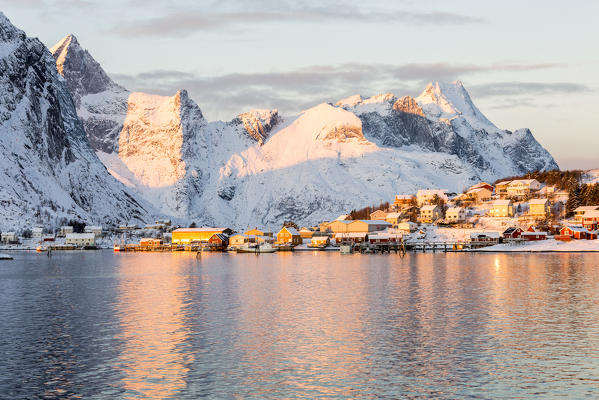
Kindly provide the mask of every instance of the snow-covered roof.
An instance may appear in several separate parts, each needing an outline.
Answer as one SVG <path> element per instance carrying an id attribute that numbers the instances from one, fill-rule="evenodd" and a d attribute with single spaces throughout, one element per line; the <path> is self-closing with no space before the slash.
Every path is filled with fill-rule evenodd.
<path id="1" fill-rule="evenodd" d="M 284 229 L 288 231 L 292 236 L 298 236 L 300 235 L 298 231 L 293 227 L 289 226 L 285 227 L 283 227 L 282 230 Z"/>
<path id="2" fill-rule="evenodd" d="M 102 230 L 102 226 L 97 226 L 89 225 L 91 226 L 86 226 L 85 229 L 94 230 Z"/>
<path id="3" fill-rule="evenodd" d="M 520 179 L 518 180 L 514 180 L 510 182 L 510 185 L 514 185 L 521 184 L 529 185 L 536 181 L 536 179 Z"/>
<path id="4" fill-rule="evenodd" d="M 66 235 L 66 239 L 95 239 L 95 235 L 92 233 L 67 233 Z"/>
<path id="5" fill-rule="evenodd" d="M 574 232 L 582 232 L 586 233 L 590 232 L 585 228 L 576 226 L 568 226 L 561 229 L 567 228 Z"/>
<path id="6" fill-rule="evenodd" d="M 585 212 L 583 217 L 586 218 L 599 218 L 599 210 L 590 210 L 592 211 L 587 211 Z"/>
<path id="7" fill-rule="evenodd" d="M 576 212 L 585 212 L 597 210 L 599 209 L 599 205 L 595 206 L 582 206 L 578 207 L 573 211 Z"/>
<path id="8" fill-rule="evenodd" d="M 365 232 L 350 232 L 348 233 L 338 233 L 334 236 L 337 238 L 363 238 L 367 236 L 369 234 Z"/>
<path id="9" fill-rule="evenodd" d="M 490 190 L 484 187 L 478 187 L 480 188 L 475 188 L 468 191 L 467 193 L 470 194 L 474 193 L 478 193 L 484 190 L 490 192 L 491 192 Z"/>
<path id="10" fill-rule="evenodd" d="M 529 204 L 534 205 L 543 205 L 547 203 L 549 201 L 546 199 L 531 199 L 529 202 Z"/>
<path id="11" fill-rule="evenodd" d="M 496 200 L 493 202 L 493 206 L 507 206 L 511 204 L 512 203 L 511 200 Z"/>
<path id="12" fill-rule="evenodd" d="M 357 221 L 363 222 L 370 225 L 392 225 L 388 222 L 383 220 L 359 220 Z M 354 222 L 353 220 L 352 222 Z"/>
<path id="13" fill-rule="evenodd" d="M 399 212 L 392 212 L 394 213 L 389 213 L 387 214 L 387 218 L 397 218 L 401 217 L 403 213 Z"/>
<path id="14" fill-rule="evenodd" d="M 510 234 L 522 228 L 514 227 L 509 227 L 502 233 L 506 234 Z"/>
<path id="15" fill-rule="evenodd" d="M 14 232 L 1 232 L 1 235 L 4 236 L 14 236 L 17 234 Z"/>
<path id="16" fill-rule="evenodd" d="M 507 181 L 503 181 L 496 183 L 496 186 L 504 186 L 508 185 L 513 181 L 509 180 L 505 180 Z"/>
<path id="17" fill-rule="evenodd" d="M 391 235 L 383 233 L 378 233 L 380 234 L 373 234 L 369 235 L 369 240 L 374 240 L 372 239 L 378 240 L 376 239 L 380 240 L 389 239 Z"/>
<path id="18" fill-rule="evenodd" d="M 474 232 L 470 234 L 470 238 L 478 238 L 482 236 L 482 237 L 499 238 L 501 234 L 498 232 L 490 231 L 492 232 Z"/>
<path id="19" fill-rule="evenodd" d="M 229 228 L 222 228 L 206 227 L 203 227 L 199 228 L 179 228 L 172 231 L 176 233 L 183 232 L 222 232 L 228 229 Z"/>
<path id="20" fill-rule="evenodd" d="M 537 231 L 533 232 L 522 232 L 521 236 L 538 235 L 545 235 L 549 234 L 546 232 L 540 231 Z"/>
<path id="21" fill-rule="evenodd" d="M 410 200 L 415 196 L 411 195 L 396 195 L 395 198 L 397 200 Z"/>
<path id="22" fill-rule="evenodd" d="M 329 236 L 314 236 L 310 239 L 313 240 L 325 240 L 329 239 Z"/>
<path id="23" fill-rule="evenodd" d="M 464 209 L 460 207 L 452 207 L 448 209 L 446 213 L 448 214 L 451 213 L 458 213 Z"/>
<path id="24" fill-rule="evenodd" d="M 438 207 L 437 205 L 426 205 L 421 207 L 421 211 L 431 211 Z"/>
<path id="25" fill-rule="evenodd" d="M 435 194 L 440 196 L 441 197 L 447 196 L 446 195 L 448 191 L 447 189 L 421 189 L 417 191 L 417 197 L 426 196 L 434 196 Z"/>
<path id="26" fill-rule="evenodd" d="M 341 220 L 349 220 L 350 218 L 350 216 L 346 214 L 342 215 L 341 215 L 335 219 L 339 221 L 339 220 L 343 221 Z"/>

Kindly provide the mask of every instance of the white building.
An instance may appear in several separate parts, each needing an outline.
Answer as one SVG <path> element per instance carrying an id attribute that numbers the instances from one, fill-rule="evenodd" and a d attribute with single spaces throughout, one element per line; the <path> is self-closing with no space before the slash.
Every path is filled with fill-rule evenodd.
<path id="1" fill-rule="evenodd" d="M 596 206 L 581 206 L 575 209 L 574 211 L 575 215 L 575 219 L 577 222 L 581 222 L 586 213 L 590 211 L 594 211 L 599 210 L 599 205 L 594 205 Z"/>
<path id="2" fill-rule="evenodd" d="M 35 227 L 33 228 L 32 229 L 32 238 L 41 238 L 43 233 L 43 228 L 39 227 Z"/>
<path id="3" fill-rule="evenodd" d="M 426 223 L 432 223 L 443 217 L 442 216 L 442 211 L 438 205 L 425 205 L 420 208 L 420 214 L 419 218 L 421 222 Z"/>
<path id="4" fill-rule="evenodd" d="M 540 182 L 535 179 L 523 179 L 521 180 L 514 180 L 509 183 L 507 187 L 507 195 L 519 197 L 528 195 L 533 192 L 541 190 L 541 186 Z"/>
<path id="5" fill-rule="evenodd" d="M 102 236 L 102 232 L 103 230 L 101 226 L 87 226 L 84 228 L 84 232 L 87 233 L 93 233 L 96 237 L 100 237 Z"/>
<path id="6" fill-rule="evenodd" d="M 1 239 L 0 239 L 3 244 L 7 244 L 17 242 L 18 240 L 18 238 L 15 232 L 2 232 L 0 236 L 1 236 Z"/>
<path id="7" fill-rule="evenodd" d="M 419 189 L 416 196 L 418 205 L 420 206 L 424 204 L 430 204 L 436 196 L 447 202 L 448 199 L 447 194 L 447 190 L 443 189 Z"/>
<path id="8" fill-rule="evenodd" d="M 465 221 L 466 219 L 466 211 L 464 208 L 460 207 L 452 207 L 447 210 L 446 214 L 446 218 L 447 222 L 452 223 L 460 223 Z"/>
<path id="9" fill-rule="evenodd" d="M 66 235 L 65 244 L 69 245 L 82 246 L 95 246 L 96 242 L 96 237 L 94 233 L 71 233 Z"/>
<path id="10" fill-rule="evenodd" d="M 59 236 L 61 237 L 65 237 L 67 234 L 72 233 L 73 233 L 74 229 L 72 226 L 61 226 L 59 230 Z"/>

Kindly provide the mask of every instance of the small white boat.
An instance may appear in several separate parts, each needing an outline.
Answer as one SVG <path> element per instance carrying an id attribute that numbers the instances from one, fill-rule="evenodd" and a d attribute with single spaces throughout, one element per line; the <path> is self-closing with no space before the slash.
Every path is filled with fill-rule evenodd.
<path id="1" fill-rule="evenodd" d="M 273 253 L 277 251 L 277 249 L 272 246 L 272 245 L 268 243 L 265 243 L 261 244 L 246 244 L 242 246 L 237 249 L 237 252 L 242 253 Z"/>
<path id="2" fill-rule="evenodd" d="M 12 256 L 5 254 L 0 253 L 0 260 L 12 260 L 13 258 Z"/>

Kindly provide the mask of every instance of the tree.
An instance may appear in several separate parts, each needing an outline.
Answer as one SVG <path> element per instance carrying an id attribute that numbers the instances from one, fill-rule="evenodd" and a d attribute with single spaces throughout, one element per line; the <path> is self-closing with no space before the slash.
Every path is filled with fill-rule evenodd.
<path id="1" fill-rule="evenodd" d="M 196 228 L 197 226 L 195 222 L 192 222 L 189 226 L 189 228 Z"/>
<path id="2" fill-rule="evenodd" d="M 73 220 L 73 219 L 69 221 L 68 225 L 73 227 L 73 232 L 76 233 L 83 233 L 85 229 L 86 224 L 83 222 L 77 220 Z"/>
<path id="3" fill-rule="evenodd" d="M 581 203 L 580 199 L 581 189 L 579 185 L 576 186 L 569 191 L 569 195 L 568 199 L 566 203 L 566 217 L 570 217 L 574 214 L 574 210 L 579 207 Z"/>
<path id="4" fill-rule="evenodd" d="M 299 230 L 299 228 L 297 224 L 292 221 L 284 221 L 283 226 L 284 227 L 292 227 L 296 229 L 297 230 Z"/>

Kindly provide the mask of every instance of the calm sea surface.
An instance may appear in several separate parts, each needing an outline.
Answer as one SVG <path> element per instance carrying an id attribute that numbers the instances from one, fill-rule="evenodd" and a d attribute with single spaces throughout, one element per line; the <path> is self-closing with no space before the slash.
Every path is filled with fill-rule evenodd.
<path id="1" fill-rule="evenodd" d="M 409 254 L 403 258 L 396 255 L 344 255 L 328 253 L 232 254 L 204 254 L 199 261 L 191 254 L 114 254 L 108 251 L 55 252 L 52 257 L 29 253 L 13 253 L 15 261 L 0 261 L 0 397 L 9 399 L 34 398 L 512 398 L 599 397 L 599 254 Z"/>

